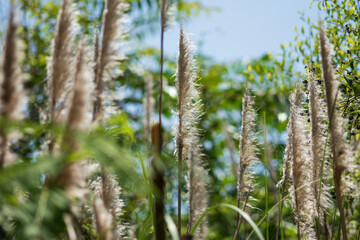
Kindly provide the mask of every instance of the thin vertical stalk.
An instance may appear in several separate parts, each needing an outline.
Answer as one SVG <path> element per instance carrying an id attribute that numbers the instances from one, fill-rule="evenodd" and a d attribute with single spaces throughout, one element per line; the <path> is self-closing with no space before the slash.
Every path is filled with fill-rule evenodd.
<path id="1" fill-rule="evenodd" d="M 154 224 L 156 240 L 165 240 L 166 235 L 165 228 L 165 201 L 164 203 L 165 188 L 164 169 L 161 161 L 162 139 L 162 130 L 159 124 L 155 124 L 152 128 L 152 144 L 154 151 L 154 157 L 152 163 L 153 174 L 152 178 L 155 188 L 156 186 L 154 206 L 155 214 L 155 224 Z"/>
<path id="2" fill-rule="evenodd" d="M 266 126 L 266 112 L 264 112 L 264 156 L 265 174 L 265 180 L 264 178 L 265 184 L 265 213 L 267 214 L 266 219 L 266 239 L 269 239 L 269 226 L 268 211 L 268 189 L 267 172 L 267 143 Z"/>
<path id="3" fill-rule="evenodd" d="M 252 186 L 250 186 L 248 192 L 248 193 L 245 200 L 244 205 L 242 210 L 245 212 L 246 211 L 246 207 L 250 196 L 250 191 L 251 193 Z M 239 233 L 239 231 L 240 231 L 243 219 L 242 215 L 239 220 L 239 222 L 237 228 L 237 233 Z M 238 237 L 236 236 L 235 236 L 234 239 Z"/>
<path id="4" fill-rule="evenodd" d="M 156 239 L 160 240 L 165 239 L 165 213 L 164 198 L 165 190 L 164 169 L 158 165 L 161 163 L 161 157 L 162 131 L 162 121 L 161 117 L 162 111 L 162 103 L 163 81 L 163 66 L 164 44 L 164 33 L 166 29 L 167 23 L 167 14 L 169 9 L 168 6 L 169 5 L 168 0 L 161 0 L 160 3 L 161 12 L 160 13 L 161 20 L 160 25 L 161 25 L 160 48 L 161 49 L 160 56 L 160 75 L 159 98 L 159 122 L 156 132 L 157 132 L 156 137 L 159 139 L 155 140 L 160 144 L 158 147 L 156 156 L 154 157 L 153 166 L 155 176 L 154 177 L 154 183 L 158 189 L 158 193 L 155 199 L 155 212 L 156 218 L 155 227 Z"/>
<path id="5" fill-rule="evenodd" d="M 182 141 L 179 141 L 178 152 L 178 225 L 177 227 L 179 236 L 181 236 L 181 191 L 182 173 L 182 165 L 183 153 L 182 155 L 183 146 Z M 183 115 L 179 114 L 179 129 L 182 129 L 182 116 Z M 180 110 L 180 107 L 179 108 Z"/>
<path id="6" fill-rule="evenodd" d="M 159 113 L 158 113 L 160 128 L 162 124 L 161 114 L 162 116 L 162 100 L 163 82 L 163 63 L 164 45 L 164 29 L 162 26 L 161 31 L 160 48 L 161 48 L 160 57 L 160 79 L 159 96 Z"/>
<path id="7" fill-rule="evenodd" d="M 279 193 L 279 210 L 279 214 L 278 225 L 276 234 L 276 238 L 274 239 L 278 240 L 280 231 L 281 233 L 281 239 L 283 239 L 283 224 L 282 220 L 283 208 L 283 200 L 285 192 L 285 184 L 283 184 L 283 186 L 281 188 L 281 193 L 279 189 Z"/>
<path id="8" fill-rule="evenodd" d="M 325 31 L 320 23 L 320 40 L 321 54 L 323 73 L 325 84 L 326 96 L 327 102 L 331 145 L 333 156 L 333 171 L 335 190 L 336 197 L 336 201 L 340 214 L 340 219 L 342 235 L 343 239 L 347 240 L 347 234 L 345 214 L 342 201 L 341 184 L 342 186 L 342 174 L 350 163 L 348 161 L 347 147 L 343 139 L 343 131 L 341 119 L 336 112 L 337 111 L 336 107 L 338 102 L 338 98 L 339 90 L 338 83 L 335 76 L 334 69 L 331 63 L 331 59 L 329 46 L 326 41 Z"/>

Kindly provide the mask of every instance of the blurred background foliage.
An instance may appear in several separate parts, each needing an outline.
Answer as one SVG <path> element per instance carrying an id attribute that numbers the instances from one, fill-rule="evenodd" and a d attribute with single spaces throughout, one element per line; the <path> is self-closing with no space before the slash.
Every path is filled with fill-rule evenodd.
<path id="1" fill-rule="evenodd" d="M 223 202 L 236 205 L 236 178 L 234 174 L 237 168 L 239 135 L 241 124 L 242 99 L 246 83 L 250 86 L 256 101 L 255 105 L 258 113 L 257 124 L 259 147 L 263 149 L 264 111 L 266 115 L 269 170 L 270 208 L 278 202 L 278 192 L 276 185 L 281 175 L 282 158 L 285 147 L 287 118 L 289 113 L 288 97 L 297 82 L 306 82 L 306 66 L 320 67 L 318 28 L 318 19 L 312 19 L 301 16 L 309 28 L 296 29 L 298 33 L 294 41 L 287 45 L 282 45 L 282 54 L 273 56 L 270 52 L 247 62 L 241 60 L 224 63 L 219 63 L 202 53 L 196 56 L 197 71 L 205 113 L 200 123 L 205 160 L 209 174 L 209 207 Z M 0 178 L 0 199 L 1 211 L 0 222 L 10 222 L 1 231 L 13 228 L 23 230 L 14 232 L 16 239 L 48 239 L 58 236 L 66 236 L 63 214 L 70 210 L 62 189 L 41 189 L 44 171 L 56 175 L 58 158 L 49 163 L 50 156 L 41 154 L 41 147 L 46 140 L 45 132 L 50 130 L 59 133 L 63 130 L 40 124 L 47 107 L 46 80 L 46 60 L 50 53 L 50 43 L 54 35 L 54 28 L 61 1 L 35 0 L 18 0 L 17 4 L 21 28 L 19 33 L 25 44 L 24 72 L 29 76 L 25 86 L 28 92 L 27 121 L 13 126 L 22 132 L 22 138 L 11 147 L 19 156 L 21 163 L 2 171 Z M 134 49 L 126 47 L 126 59 L 118 64 L 123 75 L 114 79 L 113 91 L 118 95 L 115 104 L 119 114 L 111 117 L 107 124 L 105 133 L 99 130 L 89 136 L 84 136 L 85 151 L 90 151 L 102 163 L 113 168 L 123 189 L 122 196 L 125 202 L 124 222 L 133 227 L 139 239 L 147 239 L 153 231 L 146 198 L 147 191 L 141 176 L 139 154 L 149 163 L 148 143 L 144 135 L 144 117 L 143 102 L 146 77 L 150 77 L 154 83 L 154 98 L 157 106 L 159 75 L 159 49 L 143 47 Z M 321 18 L 327 29 L 327 35 L 334 48 L 334 55 L 342 83 L 341 88 L 344 94 L 343 112 L 349 120 L 349 136 L 358 136 L 360 125 L 360 106 L 358 99 L 360 95 L 359 63 L 359 6 L 356 0 L 324 1 L 309 2 L 309 7 L 317 7 L 321 13 Z M 176 105 L 176 96 L 174 76 L 176 68 L 176 59 L 165 54 L 164 91 L 163 109 L 166 166 L 167 212 L 171 215 L 176 216 L 176 174 L 174 150 L 171 127 L 174 120 L 172 111 Z M 125 44 L 130 46 L 135 43 L 141 43 L 147 36 L 159 34 L 159 6 L 156 0 L 127 0 L 130 4 Z M 79 14 L 79 38 L 87 38 L 90 46 L 93 42 L 94 32 L 99 26 L 104 5 L 103 0 L 75 0 Z M 208 218 L 210 232 L 207 239 L 231 239 L 236 228 L 236 214 L 224 208 L 211 213 Z M 257 223 L 265 214 L 264 168 L 262 164 L 254 167 L 257 184 L 252 193 L 255 200 L 251 201 L 250 217 Z M 210 14 L 218 9 L 210 8 L 196 1 L 174 1 L 176 25 L 183 19 L 196 18 L 201 11 Z M 296 229 L 291 209 L 284 208 L 284 224 L 286 240 L 296 238 Z M 270 215 L 270 239 L 274 239 L 278 217 L 276 209 Z M 85 219 L 81 224 L 86 237 L 91 240 L 96 237 Z M 248 224 L 243 224 L 242 236 L 248 236 L 252 229 Z M 355 219 L 360 219 L 359 205 L 353 215 Z M 182 226 L 186 226 L 188 215 L 184 213 Z M 25 195 L 22 202 L 17 199 L 19 194 Z M 264 234 L 265 226 L 263 222 L 260 226 Z M 260 150 L 260 160 L 264 159 Z"/>

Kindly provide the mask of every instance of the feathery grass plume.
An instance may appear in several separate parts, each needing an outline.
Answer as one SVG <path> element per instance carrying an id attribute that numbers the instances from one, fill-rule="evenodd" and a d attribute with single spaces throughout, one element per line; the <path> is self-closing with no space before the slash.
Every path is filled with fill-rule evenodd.
<path id="1" fill-rule="evenodd" d="M 0 115 L 3 121 L 21 119 L 21 114 L 20 107 L 24 97 L 23 89 L 22 85 L 24 80 L 24 76 L 19 65 L 19 63 L 21 56 L 19 46 L 20 43 L 16 36 L 17 26 L 15 22 L 15 10 L 13 4 L 11 7 L 5 43 L 2 70 L 0 80 L 1 87 L 0 92 Z M 0 168 L 2 168 L 13 161 L 14 157 L 10 151 L 9 146 L 11 136 L 6 132 L 6 122 L 4 122 L 0 129 Z"/>
<path id="2" fill-rule="evenodd" d="M 173 4 L 172 0 L 160 0 L 161 19 L 161 27 L 162 31 L 166 31 L 169 26 L 170 26 L 171 22 L 171 21 L 173 17 L 171 10 Z"/>
<path id="3" fill-rule="evenodd" d="M 120 198 L 121 193 L 121 189 L 116 178 L 112 173 L 105 169 L 101 169 L 101 178 L 100 176 L 90 182 L 90 187 L 97 196 L 100 196 L 101 201 L 106 212 L 111 215 L 110 224 L 111 235 L 116 239 L 121 238 L 124 234 L 126 230 L 126 226 L 122 223 L 121 224 L 120 218 L 123 213 L 124 201 Z"/>
<path id="4" fill-rule="evenodd" d="M 162 99 L 163 79 L 163 65 L 164 45 L 164 34 L 169 25 L 171 15 L 170 13 L 170 9 L 172 5 L 172 1 L 170 0 L 160 0 L 160 14 L 161 20 L 160 22 L 161 26 L 160 47 L 160 77 L 159 98 L 159 113 L 158 111 L 160 128 L 162 124 L 161 120 L 162 108 Z"/>
<path id="5" fill-rule="evenodd" d="M 308 73 L 309 83 L 308 87 L 309 95 L 309 109 L 311 128 L 310 135 L 312 174 L 312 181 L 314 182 L 312 186 L 315 198 L 315 212 L 317 220 L 316 219 L 317 224 L 321 223 L 325 212 L 330 206 L 329 186 L 324 182 L 318 180 L 323 176 L 327 176 L 328 174 L 327 164 L 325 163 L 326 157 L 323 159 L 324 152 L 327 147 L 326 141 L 327 125 L 327 119 L 326 102 L 321 96 L 322 91 L 321 86 L 321 80 L 316 81 L 311 67 Z"/>
<path id="6" fill-rule="evenodd" d="M 242 128 L 240 137 L 239 152 L 239 166 L 237 180 L 237 204 L 238 208 L 245 209 L 247 201 L 249 195 L 247 194 L 251 189 L 252 172 L 249 168 L 259 161 L 257 156 L 258 150 L 256 144 L 256 142 L 254 130 L 256 114 L 254 107 L 254 101 L 249 89 L 246 86 L 245 94 L 243 98 L 242 121 Z M 241 225 L 241 221 L 239 213 L 237 214 L 237 226 L 235 234 L 233 239 L 237 239 Z"/>
<path id="7" fill-rule="evenodd" d="M 102 180 L 101 191 L 101 195 L 104 202 L 105 208 L 109 210 L 113 217 L 113 221 L 112 226 L 114 236 L 117 238 L 121 237 L 125 231 L 125 227 L 120 222 L 119 218 L 123 213 L 124 202 L 120 197 L 121 192 L 121 188 L 118 183 L 114 175 L 104 169 L 103 169 L 101 174 Z"/>
<path id="8" fill-rule="evenodd" d="M 50 121 L 57 124 L 61 121 L 62 116 L 66 111 L 68 103 L 67 101 L 72 83 L 74 71 L 73 67 L 75 62 L 74 51 L 74 40 L 76 28 L 76 18 L 75 7 L 72 0 L 63 0 L 61 8 L 58 17 L 55 32 L 55 36 L 52 42 L 50 59 L 48 59 L 47 70 L 48 85 L 50 105 Z"/>
<path id="9" fill-rule="evenodd" d="M 295 216 L 298 232 L 298 239 L 315 239 L 315 233 L 312 226 L 313 222 L 315 203 L 313 192 L 309 183 L 311 179 L 312 166 L 310 160 L 310 153 L 308 143 L 308 134 L 305 122 L 305 118 L 301 115 L 302 109 L 301 102 L 303 95 L 299 85 L 297 87 L 294 97 L 293 93 L 290 100 L 291 105 L 290 108 L 292 147 L 292 154 L 291 152 L 293 163 L 292 172 L 293 182 L 292 191 L 292 196 L 296 212 L 296 218 Z"/>
<path id="10" fill-rule="evenodd" d="M 153 97 L 153 81 L 152 77 L 149 72 L 147 72 L 144 78 L 145 82 L 144 97 L 143 103 L 145 115 L 144 118 L 144 122 L 145 138 L 148 144 L 151 143 L 151 128 L 153 124 L 154 120 L 154 111 L 155 101 Z"/>
<path id="11" fill-rule="evenodd" d="M 201 152 L 200 140 L 198 134 L 193 134 L 191 140 L 191 144 L 188 151 L 188 175 L 189 181 L 188 185 L 189 203 L 189 223 L 187 227 L 187 235 L 195 223 L 206 210 L 208 206 L 208 195 L 206 187 L 206 181 L 207 171 L 205 170 Z M 196 230 L 194 234 L 194 239 L 205 239 L 208 233 L 207 221 L 204 219 Z"/>
<path id="12" fill-rule="evenodd" d="M 104 105 L 104 96 L 106 88 L 110 78 L 110 76 L 106 76 L 105 72 L 116 64 L 116 61 L 120 60 L 124 57 L 119 54 L 119 47 L 120 41 L 123 35 L 124 35 L 123 24 L 125 21 L 125 12 L 128 8 L 128 4 L 123 0 L 107 0 L 104 12 L 103 19 L 101 42 L 99 52 L 95 54 L 97 56 L 95 70 L 96 71 L 95 76 L 96 93 L 94 106 L 93 113 L 93 121 L 103 117 Z"/>
<path id="13" fill-rule="evenodd" d="M 112 214 L 108 212 L 109 211 L 105 208 L 104 203 L 101 198 L 96 198 L 94 202 L 94 207 L 93 205 L 95 219 L 96 223 L 96 229 L 98 234 L 99 240 L 113 240 L 112 223 Z"/>
<path id="14" fill-rule="evenodd" d="M 176 151 L 178 159 L 178 176 L 179 186 L 178 190 L 179 198 L 179 209 L 178 213 L 181 220 L 181 184 L 183 163 L 186 158 L 188 163 L 189 191 L 189 223 L 186 230 L 188 234 L 194 223 L 206 209 L 207 205 L 207 193 L 204 176 L 207 175 L 203 165 L 200 142 L 200 134 L 197 126 L 202 115 L 202 106 L 199 95 L 198 86 L 196 82 L 196 78 L 192 45 L 188 37 L 183 28 L 180 29 L 179 44 L 178 63 L 176 77 L 176 85 L 178 93 L 178 123 L 175 127 L 174 132 L 176 144 Z M 195 233 L 195 239 L 204 239 L 207 234 L 207 224 L 204 220 Z M 181 226 L 179 222 L 179 230 Z"/>
<path id="15" fill-rule="evenodd" d="M 333 170 L 336 200 L 340 215 L 341 226 L 343 239 L 347 240 L 346 223 L 345 214 L 342 202 L 342 192 L 343 184 L 347 184 L 342 179 L 342 174 L 347 168 L 351 169 L 351 164 L 349 159 L 351 159 L 348 147 L 343 137 L 344 135 L 344 131 L 342 119 L 338 114 L 338 101 L 340 98 L 339 84 L 336 78 L 332 64 L 329 45 L 326 42 L 326 38 L 324 30 L 320 22 L 320 44 L 323 75 L 325 83 L 325 89 L 329 122 L 330 140 L 333 158 Z"/>
<path id="16" fill-rule="evenodd" d="M 284 200 L 286 190 L 288 185 L 290 185 L 292 180 L 293 162 L 293 145 L 292 120 L 293 119 L 289 118 L 287 126 L 287 139 L 285 151 L 283 161 L 283 173 L 282 178 L 277 185 L 278 188 L 281 188 L 281 192 L 279 210 L 279 217 L 277 230 L 276 235 L 276 240 L 279 238 L 279 234 L 281 226 L 282 214 L 283 207 L 284 203 L 283 198 Z"/>
<path id="17" fill-rule="evenodd" d="M 71 155 L 75 153 L 79 150 L 79 143 L 76 139 L 75 133 L 78 131 L 85 130 L 86 126 L 89 126 L 90 122 L 89 113 L 90 108 L 92 87 L 91 85 L 92 71 L 87 62 L 88 54 L 84 44 L 80 48 L 78 53 L 74 81 L 73 95 L 68 117 L 67 126 L 62 145 L 62 149 L 67 155 L 65 162 L 64 170 L 60 174 L 57 180 L 58 184 L 64 185 L 67 194 L 69 198 L 83 200 L 86 192 L 86 181 L 88 176 L 88 172 L 86 167 L 86 163 L 82 161 L 72 162 L 71 159 Z"/>
<path id="18" fill-rule="evenodd" d="M 178 94 L 178 124 L 175 128 L 174 131 L 176 146 L 176 152 L 178 160 L 178 226 L 179 236 L 181 236 L 181 188 L 183 163 L 189 153 L 189 149 L 192 142 L 192 138 L 198 136 L 198 130 L 196 129 L 201 113 L 201 105 L 199 101 L 199 94 L 196 87 L 196 77 L 192 53 L 192 49 L 191 42 L 181 26 L 179 38 L 179 44 L 178 61 L 176 77 L 176 86 Z"/>

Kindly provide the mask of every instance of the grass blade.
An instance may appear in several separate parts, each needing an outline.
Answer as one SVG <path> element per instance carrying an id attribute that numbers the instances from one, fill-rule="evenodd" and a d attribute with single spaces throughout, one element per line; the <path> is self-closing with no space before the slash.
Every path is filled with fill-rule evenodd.
<path id="1" fill-rule="evenodd" d="M 257 235 L 259 239 L 264 240 L 265 240 L 259 228 L 258 227 L 247 213 L 235 206 L 230 204 L 223 203 L 212 207 L 208 208 L 200 217 L 195 223 L 190 233 L 193 234 L 194 234 L 197 228 L 208 213 L 217 208 L 225 207 L 233 210 L 240 214 L 251 226 Z"/>
<path id="2" fill-rule="evenodd" d="M 170 216 L 168 215 L 166 215 L 165 218 L 166 223 L 168 227 L 171 237 L 174 240 L 180 240 L 178 233 L 177 228 L 174 222 Z"/>

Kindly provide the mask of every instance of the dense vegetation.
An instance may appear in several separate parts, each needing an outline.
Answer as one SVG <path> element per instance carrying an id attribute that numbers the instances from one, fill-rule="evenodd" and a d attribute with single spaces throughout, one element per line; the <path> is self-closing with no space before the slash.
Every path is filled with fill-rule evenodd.
<path id="1" fill-rule="evenodd" d="M 182 23 L 203 11 L 210 13 L 214 10 L 195 1 L 103 0 L 18 0 L 9 2 L 8 27 L 1 33 L 0 110 L 0 239 L 255 239 L 360 239 L 360 174 L 359 163 L 360 110 L 359 33 L 360 4 L 354 0 L 309 2 L 309 7 L 319 8 L 321 21 L 301 15 L 308 28 L 297 29 L 298 35 L 288 46 L 281 45 L 283 53 L 276 57 L 269 53 L 245 63 L 241 61 L 219 63 L 194 49 Z M 180 28 L 178 58 L 167 54 L 163 47 L 167 28 Z M 159 36 L 160 49 L 146 48 L 140 43 L 151 34 Z"/>

